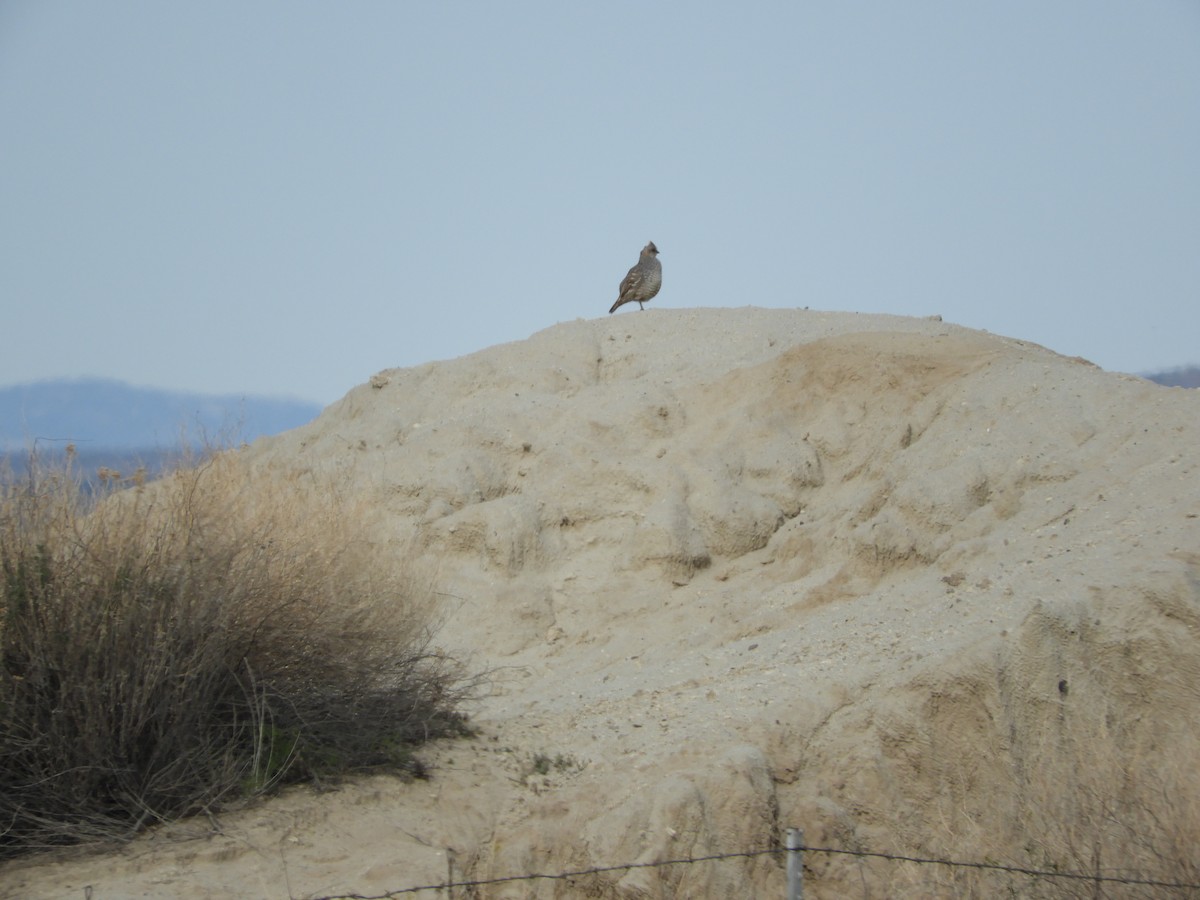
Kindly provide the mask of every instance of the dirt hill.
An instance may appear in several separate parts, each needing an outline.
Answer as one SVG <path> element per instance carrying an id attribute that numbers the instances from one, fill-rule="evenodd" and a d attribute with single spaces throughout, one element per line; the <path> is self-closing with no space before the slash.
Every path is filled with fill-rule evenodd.
<path id="1" fill-rule="evenodd" d="M 492 674 L 492 689 L 473 716 L 483 736 L 436 750 L 431 781 L 407 785 L 377 777 L 319 796 L 305 788 L 222 820 L 220 835 L 198 820 L 161 830 L 108 857 L 11 865 L 0 881 L 5 896 L 67 896 L 92 884 L 95 897 L 373 895 L 457 876 L 479 879 L 769 848 L 787 826 L 803 827 L 808 845 L 1074 870 L 1171 873 L 1200 836 L 1194 761 L 1200 740 L 1200 394 L 1105 372 L 1030 344 L 927 319 L 748 308 L 649 311 L 569 323 L 458 359 L 379 373 L 308 425 L 242 450 L 246 466 L 369 500 L 368 532 L 387 564 L 432 574 L 444 602 L 441 643 Z M 784 873 L 777 855 L 480 888 L 484 897 L 783 897 Z M 806 896 L 1060 896 L 1061 883 L 810 851 Z"/>

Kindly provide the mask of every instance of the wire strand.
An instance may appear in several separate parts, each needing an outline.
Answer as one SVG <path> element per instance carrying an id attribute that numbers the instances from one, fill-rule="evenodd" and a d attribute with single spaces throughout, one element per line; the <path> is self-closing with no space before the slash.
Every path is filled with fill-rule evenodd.
<path id="1" fill-rule="evenodd" d="M 1200 884 L 1131 877 L 1042 870 L 1001 864 L 975 861 L 958 861 L 935 858 L 917 857 L 873 851 L 853 851 L 835 848 L 813 847 L 800 848 L 808 852 L 846 855 L 884 859 L 891 861 L 905 861 L 920 864 L 929 864 L 953 867 L 991 870 L 1042 878 L 1056 878 L 1131 885 L 1187 889 L 1200 889 Z"/>
<path id="2" fill-rule="evenodd" d="M 602 866 L 556 873 L 530 873 L 492 878 L 445 882 L 398 889 L 380 894 L 341 893 L 310 899 L 315 900 L 385 900 L 406 894 L 537 880 L 565 880 L 622 871 L 784 854 L 791 852 L 821 853 L 907 862 L 918 864 L 997 871 L 1037 878 L 1051 878 L 1165 888 L 1200 890 L 1200 884 L 1147 878 L 1051 871 L 979 861 L 958 861 L 940 858 L 920 857 L 874 851 L 862 851 L 825 847 L 803 846 L 791 851 L 783 847 L 653 861 Z"/>

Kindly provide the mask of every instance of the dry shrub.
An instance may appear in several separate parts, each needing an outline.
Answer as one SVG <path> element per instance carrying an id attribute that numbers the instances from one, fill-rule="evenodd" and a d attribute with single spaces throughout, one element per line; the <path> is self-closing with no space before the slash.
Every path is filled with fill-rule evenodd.
<path id="1" fill-rule="evenodd" d="M 1073 900 L 1104 898 L 1111 900 L 1162 900 L 1200 897 L 1200 772 L 1194 762 L 1200 755 L 1200 725 L 1184 715 L 1172 721 L 1134 715 L 1095 698 L 1077 715 L 1045 713 L 1020 744 L 993 756 L 1003 763 L 1004 777 L 993 780 L 983 794 L 976 780 L 987 756 L 979 749 L 938 770 L 943 783 L 940 801 L 931 802 L 923 833 L 910 833 L 904 844 L 921 848 L 917 855 L 957 861 L 980 862 L 996 868 L 868 861 L 879 895 L 898 898 L 1004 897 Z"/>
<path id="2" fill-rule="evenodd" d="M 428 739 L 466 732 L 460 706 L 476 685 L 459 664 L 433 649 L 431 597 L 372 563 L 371 546 L 354 538 L 355 511 L 328 493 L 250 473 L 231 453 L 217 455 L 154 484 L 121 484 L 113 472 L 101 486 L 83 486 L 68 468 L 4 480 L 0 497 L 0 855 L 81 840 L 127 837 L 146 824 L 219 808 L 223 801 L 259 794 L 281 783 L 376 768 L 422 774 L 412 749 Z"/>
<path id="3" fill-rule="evenodd" d="M 1154 723 L 1153 728 L 1110 728 L 1110 717 L 1102 714 L 1083 727 L 1077 726 L 1066 744 L 1045 747 L 1033 767 L 1027 770 L 1022 820 L 1026 837 L 1023 849 L 1025 865 L 1046 870 L 1102 877 L 1108 880 L 1047 879 L 1019 896 L 1058 898 L 1179 898 L 1200 896 L 1200 863 L 1194 849 L 1200 845 L 1200 772 L 1195 766 L 1200 746 L 1194 727 L 1185 722 Z"/>
<path id="4" fill-rule="evenodd" d="M 1200 897 L 1200 863 L 1195 852 L 1200 843 L 1200 776 L 1195 767 L 1200 745 L 1194 738 L 1173 746 L 1168 754 L 1103 741 L 1073 748 L 1073 755 L 1054 753 L 1040 756 L 1037 765 L 1015 776 L 1004 795 L 994 797 L 1004 819 L 930 806 L 919 830 L 904 826 L 868 845 L 848 837 L 828 842 L 848 852 L 834 856 L 818 852 L 805 853 L 805 862 L 816 874 L 807 887 L 815 898 L 853 897 L 898 900 L 957 900 L 961 898 L 1012 898 L 1022 900 L 1180 900 Z M 923 862 L 869 855 L 874 851 L 919 857 Z"/>

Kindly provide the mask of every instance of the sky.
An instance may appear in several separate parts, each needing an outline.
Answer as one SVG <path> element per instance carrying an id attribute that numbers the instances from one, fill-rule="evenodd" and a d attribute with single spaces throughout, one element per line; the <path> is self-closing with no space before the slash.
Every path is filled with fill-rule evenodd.
<path id="1" fill-rule="evenodd" d="M 665 282 L 644 315 L 656 308 L 763 306 L 927 316 L 1030 341 L 1115 371 L 1146 372 L 1200 362 L 1200 1 L 1059 0 L 718 3 L 409 2 L 0 0 L 0 386 L 56 377 L 103 376 L 166 389 L 284 396 L 330 403 L 380 370 L 456 357 L 576 319 L 606 316 L 621 279 L 648 240 L 658 245 Z"/>

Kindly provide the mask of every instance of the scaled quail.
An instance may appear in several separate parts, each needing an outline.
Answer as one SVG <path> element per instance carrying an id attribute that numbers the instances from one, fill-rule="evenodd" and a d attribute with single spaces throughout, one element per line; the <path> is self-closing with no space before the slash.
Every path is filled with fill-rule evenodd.
<path id="1" fill-rule="evenodd" d="M 659 251 L 653 242 L 649 242 L 641 251 L 637 264 L 632 267 L 621 282 L 619 289 L 619 297 L 610 309 L 610 314 L 616 311 L 621 305 L 633 301 L 638 302 L 640 308 L 644 310 L 643 303 L 653 298 L 661 288 L 662 276 L 661 265 L 657 257 Z"/>

